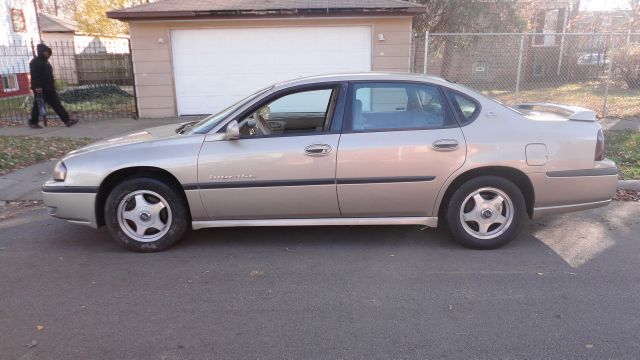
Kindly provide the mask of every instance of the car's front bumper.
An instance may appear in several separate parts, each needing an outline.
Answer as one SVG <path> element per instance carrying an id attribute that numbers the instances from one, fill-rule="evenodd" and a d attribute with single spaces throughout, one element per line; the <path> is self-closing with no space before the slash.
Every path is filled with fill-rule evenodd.
<path id="1" fill-rule="evenodd" d="M 48 211 L 49 215 L 75 223 L 97 228 L 95 203 L 97 194 L 97 188 L 89 187 L 72 187 L 66 186 L 62 182 L 48 181 L 42 188 L 43 199 Z"/>

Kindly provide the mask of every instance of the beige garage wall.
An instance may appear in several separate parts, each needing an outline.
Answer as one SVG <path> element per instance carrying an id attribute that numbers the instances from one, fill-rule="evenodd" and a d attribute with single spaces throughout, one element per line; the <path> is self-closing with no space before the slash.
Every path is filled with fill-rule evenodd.
<path id="1" fill-rule="evenodd" d="M 175 93 L 171 60 L 171 43 L 170 30 L 175 29 L 276 27 L 299 26 L 332 26 L 367 25 L 372 27 L 372 71 L 408 72 L 410 66 L 411 44 L 411 17 L 385 17 L 383 18 L 284 19 L 256 20 L 165 21 L 134 21 L 130 23 L 130 32 L 139 112 L 141 117 L 170 117 L 177 116 Z M 379 34 L 383 34 L 384 40 L 379 40 Z"/>

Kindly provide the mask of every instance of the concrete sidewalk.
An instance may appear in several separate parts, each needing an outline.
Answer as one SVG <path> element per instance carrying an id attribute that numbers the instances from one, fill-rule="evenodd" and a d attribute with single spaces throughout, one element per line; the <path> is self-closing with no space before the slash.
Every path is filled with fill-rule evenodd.
<path id="1" fill-rule="evenodd" d="M 5 201 L 42 200 L 41 188 L 44 183 L 52 177 L 52 170 L 58 160 L 53 160 L 40 163 L 0 176 L 0 201 Z"/>
<path id="2" fill-rule="evenodd" d="M 99 120 L 87 121 L 81 121 L 76 125 L 70 128 L 62 126 L 44 127 L 41 129 L 32 129 L 27 126 L 15 127 L 0 127 L 0 135 L 13 136 L 63 137 L 68 138 L 82 138 L 101 139 L 116 136 L 125 133 L 140 130 L 151 127 L 194 120 L 199 120 L 199 118 L 189 117 L 173 118 L 141 119 L 123 118 Z"/>
<path id="3" fill-rule="evenodd" d="M 640 119 L 622 119 L 610 118 L 600 119 L 599 123 L 604 130 L 611 130 L 616 131 L 627 130 L 640 131 Z"/>

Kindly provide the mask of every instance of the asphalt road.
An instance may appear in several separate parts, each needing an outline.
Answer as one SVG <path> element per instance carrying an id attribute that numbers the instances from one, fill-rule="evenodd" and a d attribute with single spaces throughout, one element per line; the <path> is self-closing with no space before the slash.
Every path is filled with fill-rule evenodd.
<path id="1" fill-rule="evenodd" d="M 40 209 L 0 222 L 0 359 L 265 359 L 284 358 L 539 359 L 638 359 L 640 349 L 640 203 L 616 203 L 607 208 L 549 218 L 530 223 L 520 237 L 505 248 L 492 251 L 475 251 L 461 248 L 439 232 L 411 227 L 367 227 L 211 229 L 194 232 L 172 250 L 155 254 L 128 253 L 113 243 L 105 229 L 97 231 L 50 218 Z"/>

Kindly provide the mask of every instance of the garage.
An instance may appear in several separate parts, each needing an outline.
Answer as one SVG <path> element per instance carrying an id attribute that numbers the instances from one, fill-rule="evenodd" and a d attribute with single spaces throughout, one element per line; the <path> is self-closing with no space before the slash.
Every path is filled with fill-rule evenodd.
<path id="1" fill-rule="evenodd" d="M 154 118 L 210 114 L 218 111 L 253 92 L 270 84 L 299 77 L 320 74 L 377 71 L 382 72 L 409 72 L 413 47 L 412 36 L 412 23 L 414 16 L 426 11 L 423 5 L 401 0 L 326 0 L 320 1 L 298 0 L 164 0 L 107 12 L 110 18 L 126 21 L 129 25 L 135 83 L 136 104 L 140 117 Z"/>
<path id="2" fill-rule="evenodd" d="M 318 74 L 342 72 L 365 72 L 371 70 L 371 26 L 350 26 L 346 27 L 293 27 L 237 29 L 195 29 L 175 30 L 171 32 L 172 55 L 178 115 L 194 115 L 215 113 L 253 92 L 270 84 L 287 79 Z"/>

